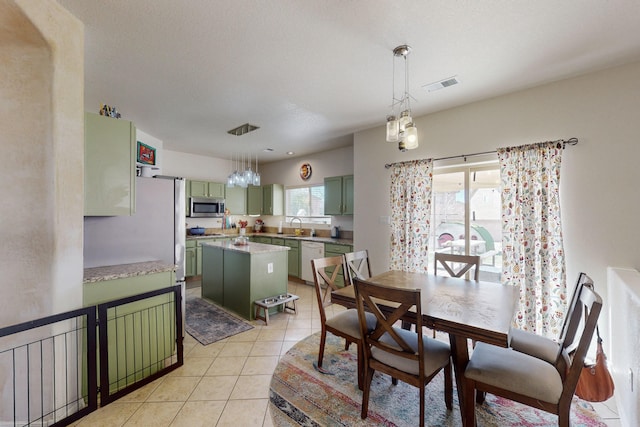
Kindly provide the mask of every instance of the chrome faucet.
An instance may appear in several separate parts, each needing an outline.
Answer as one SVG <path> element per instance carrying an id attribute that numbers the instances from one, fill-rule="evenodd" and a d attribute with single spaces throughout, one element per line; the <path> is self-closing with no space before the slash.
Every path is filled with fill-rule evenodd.
<path id="1" fill-rule="evenodd" d="M 290 227 L 293 227 L 293 222 L 294 220 L 298 220 L 300 224 L 298 230 L 300 230 L 297 234 L 302 234 L 301 232 L 302 226 L 302 222 L 301 218 L 297 217 L 293 217 L 290 222 Z"/>

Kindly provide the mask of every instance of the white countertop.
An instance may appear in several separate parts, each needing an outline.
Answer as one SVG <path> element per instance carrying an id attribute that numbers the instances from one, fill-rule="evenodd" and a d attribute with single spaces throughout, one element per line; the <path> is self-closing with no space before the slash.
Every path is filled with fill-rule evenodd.
<path id="1" fill-rule="evenodd" d="M 84 274 L 83 283 L 92 283 L 130 277 L 159 273 L 176 270 L 176 265 L 158 261 L 150 261 L 144 262 L 87 268 L 84 269 Z"/>

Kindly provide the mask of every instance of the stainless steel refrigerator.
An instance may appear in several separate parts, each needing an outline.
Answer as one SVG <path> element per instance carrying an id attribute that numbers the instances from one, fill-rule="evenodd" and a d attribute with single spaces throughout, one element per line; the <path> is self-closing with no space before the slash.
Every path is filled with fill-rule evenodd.
<path id="1" fill-rule="evenodd" d="M 84 217 L 84 268 L 150 261 L 161 261 L 177 264 L 176 281 L 182 284 L 185 279 L 185 245 L 186 233 L 185 210 L 185 181 L 179 177 L 158 176 L 154 178 L 136 177 L 136 210 L 134 215 L 109 217 Z"/>

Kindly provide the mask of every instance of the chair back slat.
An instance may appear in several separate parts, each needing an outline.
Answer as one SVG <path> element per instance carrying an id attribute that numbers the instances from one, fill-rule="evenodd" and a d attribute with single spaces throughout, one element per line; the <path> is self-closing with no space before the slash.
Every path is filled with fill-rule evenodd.
<path id="1" fill-rule="evenodd" d="M 563 394 L 569 394 L 572 396 L 575 391 L 578 379 L 581 373 L 585 358 L 593 337 L 602 306 L 602 299 L 593 289 L 591 283 L 585 283 L 584 286 L 580 286 L 578 295 L 573 309 L 569 314 L 569 323 L 567 327 L 567 335 L 565 340 L 562 344 L 561 356 L 557 367 L 560 374 L 563 378 L 565 382 Z M 573 343 L 577 340 L 577 346 Z"/>
<path id="2" fill-rule="evenodd" d="M 446 253 L 436 252 L 434 256 L 434 274 L 437 274 L 439 263 L 451 277 L 461 277 L 471 269 L 475 267 L 474 276 L 474 280 L 479 280 L 480 264 L 480 256 L 450 254 Z"/>
<path id="3" fill-rule="evenodd" d="M 357 307 L 361 319 L 363 319 L 365 310 L 371 312 L 376 316 L 377 324 L 374 330 L 364 334 L 365 344 L 365 351 L 368 351 L 370 356 L 370 346 L 376 347 L 384 351 L 412 360 L 417 360 L 421 357 L 422 341 L 422 334 L 418 332 L 418 351 L 416 352 L 393 328 L 394 324 L 407 315 L 410 310 L 414 309 L 416 314 L 416 331 L 422 331 L 421 307 L 419 290 L 393 288 L 368 282 L 354 277 L 354 283 Z M 391 345 L 380 340 L 386 334 L 392 338 L 395 345 Z M 385 307 L 396 306 L 391 310 L 387 309 L 383 311 L 379 305 L 381 301 L 385 301 Z M 361 332 L 367 326 L 361 322 Z"/>
<path id="4" fill-rule="evenodd" d="M 322 322 L 324 323 L 326 319 L 324 308 L 332 304 L 331 297 L 331 292 L 340 288 L 336 285 L 336 280 L 340 272 L 344 272 L 344 258 L 341 256 L 321 258 L 311 260 L 311 264 L 313 275 L 317 299 L 319 306 Z M 330 275 L 327 271 L 330 268 L 334 268 Z M 323 290 L 323 283 L 327 285 Z"/>
<path id="5" fill-rule="evenodd" d="M 561 332 L 557 341 L 564 347 L 566 347 L 568 352 L 572 352 L 577 347 L 578 343 L 576 339 L 579 324 L 573 324 L 573 328 L 569 328 L 570 322 L 570 313 L 575 311 L 581 290 L 583 286 L 587 286 L 593 290 L 594 288 L 593 280 L 588 275 L 581 271 L 575 289 L 567 309 Z M 581 306 L 577 306 L 577 310 L 581 310 Z M 577 313 L 579 317 L 582 313 Z"/>
<path id="6" fill-rule="evenodd" d="M 371 277 L 371 269 L 367 250 L 358 251 L 344 254 L 349 284 L 353 286 L 353 279 L 356 278 L 363 280 L 365 280 Z"/>

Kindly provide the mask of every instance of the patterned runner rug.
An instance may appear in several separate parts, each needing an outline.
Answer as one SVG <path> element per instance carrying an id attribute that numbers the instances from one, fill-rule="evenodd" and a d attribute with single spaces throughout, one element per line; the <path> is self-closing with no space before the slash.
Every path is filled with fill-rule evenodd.
<path id="1" fill-rule="evenodd" d="M 253 328 L 254 326 L 241 319 L 230 314 L 220 307 L 203 299 L 196 297 L 187 297 L 185 302 L 186 306 L 185 312 L 186 318 L 185 330 L 203 345 L 209 344 L 237 334 Z"/>
<path id="2" fill-rule="evenodd" d="M 274 373 L 270 386 L 270 410 L 275 426 L 418 426 L 419 408 L 419 392 L 417 388 L 401 382 L 393 387 L 390 377 L 376 372 L 373 379 L 370 397 L 368 418 L 364 421 L 360 417 L 362 393 L 357 387 L 356 349 L 352 344 L 349 351 L 344 351 L 344 341 L 328 333 L 323 366 L 330 374 L 323 374 L 314 369 L 313 364 L 316 360 L 319 346 L 319 332 L 299 342 L 282 357 Z M 481 427 L 492 426 L 558 426 L 557 416 L 488 394 L 484 404 L 476 407 L 477 426 Z M 441 373 L 426 386 L 426 413 L 425 426 L 461 426 L 459 406 L 454 382 L 454 406 L 452 411 L 447 410 L 444 401 L 443 375 Z M 589 403 L 574 397 L 571 412 L 571 426 L 607 427 Z"/>

